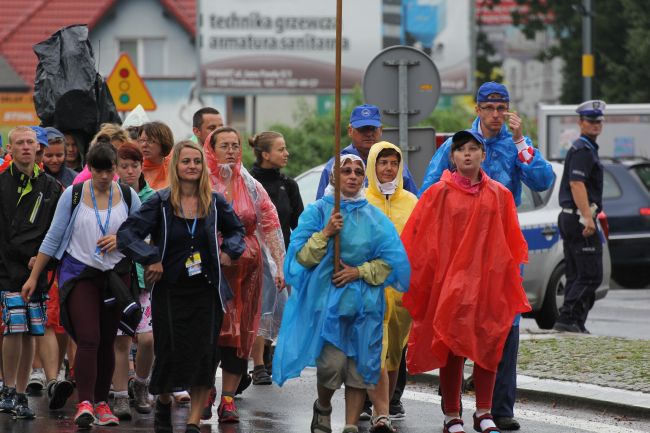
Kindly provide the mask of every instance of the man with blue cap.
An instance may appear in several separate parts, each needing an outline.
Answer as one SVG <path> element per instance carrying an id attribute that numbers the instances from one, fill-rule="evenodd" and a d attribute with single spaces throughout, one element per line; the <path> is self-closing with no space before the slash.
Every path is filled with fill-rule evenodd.
<path id="1" fill-rule="evenodd" d="M 606 103 L 600 100 L 590 100 L 579 105 L 576 110 L 579 115 L 580 138 L 574 141 L 565 158 L 564 170 L 559 191 L 559 201 L 562 209 L 558 219 L 558 225 L 563 242 L 566 270 L 565 300 L 553 329 L 564 332 L 589 333 L 585 327 L 587 316 L 595 301 L 595 292 L 601 283 L 603 276 L 602 251 L 601 237 L 595 221 L 597 215 L 602 209 L 603 177 L 603 168 L 598 155 L 599 146 L 595 141 L 602 131 Z"/>
<path id="2" fill-rule="evenodd" d="M 499 182 L 511 191 L 516 205 L 521 203 L 521 181 L 534 191 L 543 191 L 551 187 L 555 177 L 551 166 L 533 146 L 532 140 L 523 134 L 522 122 L 516 112 L 510 111 L 509 92 L 503 84 L 492 82 L 486 82 L 480 86 L 477 92 L 475 109 L 477 116 L 472 125 L 471 130 L 485 139 L 486 158 L 482 164 L 482 168 L 490 178 Z M 518 430 L 520 426 L 514 415 L 514 406 L 516 395 L 516 366 L 519 341 L 519 326 L 520 316 L 517 315 L 507 339 L 497 373 L 492 404 L 492 412 L 496 425 L 503 430 Z M 439 181 L 443 172 L 450 167 L 450 149 L 453 138 L 449 138 L 435 153 L 426 172 L 419 196 L 430 186 Z"/>
<path id="3" fill-rule="evenodd" d="M 371 147 L 380 140 L 382 133 L 382 126 L 380 110 L 376 105 L 364 104 L 355 107 L 351 114 L 348 129 L 348 135 L 351 139 L 352 143 L 341 151 L 341 155 L 350 154 L 360 156 L 365 164 Z M 321 199 L 329 182 L 334 160 L 334 158 L 330 158 L 322 172 L 319 185 L 317 190 L 316 199 Z M 408 168 L 404 165 L 403 178 L 403 188 L 417 195 L 417 187 Z"/>
<path id="4" fill-rule="evenodd" d="M 35 164 L 42 168 L 42 162 L 44 150 L 48 145 L 48 138 L 46 129 L 42 127 L 38 126 L 32 126 L 30 127 L 36 134 L 36 139 L 40 146 L 36 153 L 36 159 Z"/>

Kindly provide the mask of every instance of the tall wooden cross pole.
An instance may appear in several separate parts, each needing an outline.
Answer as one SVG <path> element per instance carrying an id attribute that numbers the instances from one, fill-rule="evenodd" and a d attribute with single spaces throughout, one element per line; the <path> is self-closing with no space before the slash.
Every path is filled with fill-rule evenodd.
<path id="1" fill-rule="evenodd" d="M 333 167 L 335 192 L 334 195 L 334 212 L 340 212 L 340 169 L 341 113 L 341 51 L 342 29 L 342 0 L 337 0 L 336 31 L 336 49 L 335 78 L 335 138 L 334 161 Z M 340 233 L 334 237 L 334 273 L 340 271 Z"/>

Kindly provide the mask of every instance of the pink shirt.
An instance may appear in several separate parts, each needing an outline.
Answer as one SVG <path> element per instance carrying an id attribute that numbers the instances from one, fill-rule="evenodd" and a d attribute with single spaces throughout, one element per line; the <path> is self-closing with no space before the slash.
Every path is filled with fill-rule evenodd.
<path id="1" fill-rule="evenodd" d="M 88 167 L 88 165 L 85 165 L 83 169 L 74 179 L 72 183 L 73 185 L 76 184 L 84 182 L 87 180 L 91 179 L 91 173 Z M 113 179 L 114 181 L 118 181 L 118 177 L 116 174 Z"/>

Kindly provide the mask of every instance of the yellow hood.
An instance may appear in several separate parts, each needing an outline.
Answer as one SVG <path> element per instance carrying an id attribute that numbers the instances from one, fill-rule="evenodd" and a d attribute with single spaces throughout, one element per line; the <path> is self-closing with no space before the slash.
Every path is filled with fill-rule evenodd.
<path id="1" fill-rule="evenodd" d="M 397 177 L 397 185 L 395 193 L 399 190 L 403 189 L 403 161 L 401 149 L 392 143 L 386 141 L 382 141 L 373 145 L 370 150 L 367 161 L 366 172 L 366 176 L 368 180 L 368 192 L 371 191 L 381 196 L 382 194 L 378 186 L 378 180 L 376 174 L 376 161 L 379 153 L 385 149 L 394 149 L 400 154 L 400 162 Z"/>
<path id="2" fill-rule="evenodd" d="M 377 207 L 385 213 L 393 223 L 400 234 L 417 201 L 416 196 L 403 188 L 403 162 L 401 149 L 393 144 L 388 142 L 383 141 L 375 144 L 371 147 L 367 161 L 366 175 L 368 180 L 368 187 L 366 191 L 366 197 L 371 204 Z M 383 150 L 388 148 L 395 149 L 400 155 L 400 163 L 397 175 L 397 186 L 395 192 L 387 198 L 379 189 L 376 173 L 376 161 L 379 153 Z"/>

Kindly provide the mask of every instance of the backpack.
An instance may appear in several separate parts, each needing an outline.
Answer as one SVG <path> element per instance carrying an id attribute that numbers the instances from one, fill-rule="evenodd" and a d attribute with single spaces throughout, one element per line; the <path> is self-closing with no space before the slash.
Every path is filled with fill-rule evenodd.
<path id="1" fill-rule="evenodd" d="M 75 209 L 78 205 L 81 200 L 84 182 L 81 182 L 73 185 L 72 196 L 71 215 Z M 127 215 L 130 211 L 131 205 L 131 188 L 127 185 L 118 182 L 118 186 L 120 187 L 122 194 L 124 200 L 127 205 Z"/>

